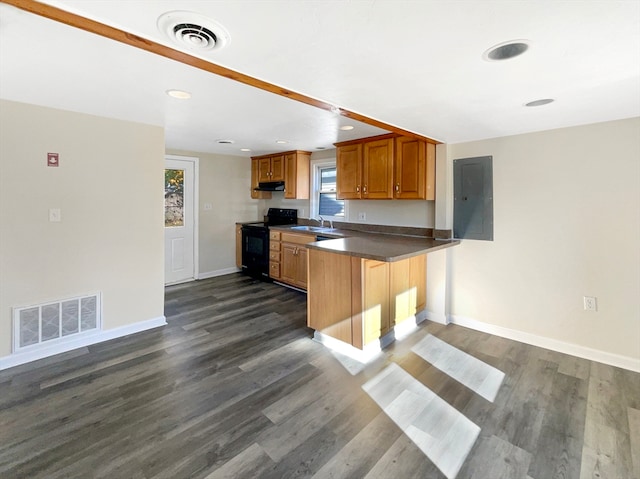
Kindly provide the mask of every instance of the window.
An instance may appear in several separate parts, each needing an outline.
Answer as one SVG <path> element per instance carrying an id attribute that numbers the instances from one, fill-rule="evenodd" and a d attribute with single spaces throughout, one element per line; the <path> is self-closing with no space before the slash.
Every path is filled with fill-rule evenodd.
<path id="1" fill-rule="evenodd" d="M 326 219 L 330 219 L 344 221 L 345 217 L 345 202 L 336 198 L 336 168 L 335 161 L 326 161 L 324 162 L 315 164 L 313 170 L 313 197 L 311 205 L 311 213 L 310 217 L 316 217 L 321 216 Z"/>

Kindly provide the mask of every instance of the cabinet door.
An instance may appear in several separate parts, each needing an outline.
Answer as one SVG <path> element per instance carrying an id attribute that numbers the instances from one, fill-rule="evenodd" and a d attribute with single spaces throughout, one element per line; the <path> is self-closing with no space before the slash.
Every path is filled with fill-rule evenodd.
<path id="1" fill-rule="evenodd" d="M 270 199 L 272 196 L 271 192 L 255 191 L 256 186 L 257 187 L 260 180 L 260 159 L 251 159 L 251 198 L 256 199 Z"/>
<path id="2" fill-rule="evenodd" d="M 363 169 L 362 198 L 367 199 L 393 199 L 393 158 L 394 154 L 393 149 L 394 140 L 392 138 L 368 142 L 364 143 L 363 154 Z"/>
<path id="3" fill-rule="evenodd" d="M 426 142 L 418 139 L 406 137 L 400 137 L 395 139 L 395 154 L 394 197 L 398 199 L 426 199 Z"/>
<path id="4" fill-rule="evenodd" d="M 372 260 L 363 260 L 362 269 L 362 314 L 364 345 L 378 339 L 389 331 L 390 324 L 389 307 L 389 263 Z"/>
<path id="5" fill-rule="evenodd" d="M 296 154 L 292 153 L 284 155 L 285 180 L 285 185 L 284 198 L 289 199 L 295 199 L 297 194 L 297 167 Z"/>
<path id="6" fill-rule="evenodd" d="M 361 198 L 361 174 L 362 152 L 362 144 L 356 144 L 337 148 L 336 170 L 337 176 L 337 199 L 357 199 Z"/>
<path id="7" fill-rule="evenodd" d="M 426 308 L 426 255 L 419 255 L 408 259 L 396 262 L 390 264 L 390 328 L 409 318 L 413 317 L 419 312 Z"/>
<path id="8" fill-rule="evenodd" d="M 242 263 L 242 234 L 241 225 L 236 225 L 236 266 L 241 269 Z"/>
<path id="9" fill-rule="evenodd" d="M 271 174 L 271 158 L 261 158 L 257 160 L 259 167 L 258 182 L 264 182 L 273 181 Z"/>
<path id="10" fill-rule="evenodd" d="M 285 174 L 285 166 L 284 155 L 279 155 L 271 157 L 271 179 L 268 181 L 284 181 L 285 179 L 284 172 Z"/>
<path id="11" fill-rule="evenodd" d="M 308 257 L 308 251 L 306 247 L 298 247 L 297 258 L 296 285 L 306 290 L 307 288 L 307 279 Z"/>
<path id="12" fill-rule="evenodd" d="M 299 246 L 294 244 L 282 243 L 281 256 L 280 279 L 288 283 L 295 285 L 297 278 L 297 259 L 296 252 Z"/>

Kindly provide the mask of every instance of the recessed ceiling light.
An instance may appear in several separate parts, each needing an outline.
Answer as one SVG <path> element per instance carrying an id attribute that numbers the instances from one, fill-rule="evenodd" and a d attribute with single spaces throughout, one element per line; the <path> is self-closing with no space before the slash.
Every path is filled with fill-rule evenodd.
<path id="1" fill-rule="evenodd" d="M 340 130 L 345 131 L 349 131 L 354 129 L 354 126 L 350 125 L 345 125 L 340 127 Z"/>
<path id="2" fill-rule="evenodd" d="M 191 93 L 185 91 L 172 89 L 173 90 L 168 90 L 167 89 L 166 94 L 174 98 L 181 99 L 190 99 L 192 95 L 191 94 Z"/>
<path id="3" fill-rule="evenodd" d="M 483 58 L 487 61 L 500 61 L 513 58 L 522 54 L 528 50 L 530 43 L 528 40 L 513 40 L 501 43 L 490 48 L 483 53 Z"/>
<path id="4" fill-rule="evenodd" d="M 290 143 L 286 140 L 283 140 L 279 139 L 281 140 L 276 140 L 276 143 L 279 144 L 286 144 Z"/>
<path id="5" fill-rule="evenodd" d="M 249 152 L 252 150 L 248 148 L 241 148 L 240 151 L 245 152 Z"/>
<path id="6" fill-rule="evenodd" d="M 233 144 L 234 142 L 233 140 L 225 139 L 220 139 L 216 140 L 216 143 L 221 144 Z"/>
<path id="7" fill-rule="evenodd" d="M 538 100 L 532 101 L 525 104 L 526 107 L 533 107 L 545 105 L 549 104 L 555 101 L 554 99 L 540 99 Z"/>
<path id="8" fill-rule="evenodd" d="M 230 42 L 230 36 L 224 27 L 215 21 L 197 13 L 185 11 L 172 11 L 164 14 L 159 17 L 157 23 L 157 28 L 175 43 L 189 50 L 196 51 L 220 50 Z"/>

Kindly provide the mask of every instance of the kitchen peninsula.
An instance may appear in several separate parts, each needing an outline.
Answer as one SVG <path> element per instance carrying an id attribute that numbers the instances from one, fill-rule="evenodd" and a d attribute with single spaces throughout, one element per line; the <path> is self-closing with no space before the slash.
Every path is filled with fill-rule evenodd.
<path id="1" fill-rule="evenodd" d="M 395 327 L 408 320 L 415 319 L 426 309 L 426 270 L 428 253 L 459 244 L 459 240 L 438 240 L 431 238 L 381 234 L 370 234 L 353 236 L 308 244 L 308 307 L 307 324 L 316 331 L 315 335 L 318 340 L 327 337 L 339 340 L 360 350 L 370 347 L 377 348 L 383 347 L 394 338 L 393 332 Z"/>

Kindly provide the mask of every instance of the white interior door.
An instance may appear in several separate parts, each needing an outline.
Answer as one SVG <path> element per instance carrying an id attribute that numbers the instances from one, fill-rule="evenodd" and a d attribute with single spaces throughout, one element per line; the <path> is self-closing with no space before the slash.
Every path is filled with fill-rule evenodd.
<path id="1" fill-rule="evenodd" d="M 178 157 L 166 157 L 165 163 L 165 284 L 172 284 L 189 281 L 195 279 L 195 245 L 196 223 L 195 209 L 196 199 L 196 159 L 178 159 Z"/>

